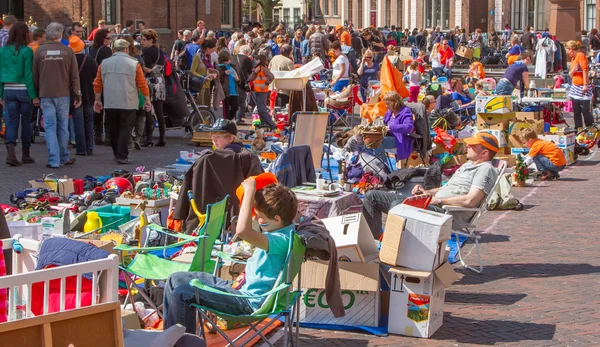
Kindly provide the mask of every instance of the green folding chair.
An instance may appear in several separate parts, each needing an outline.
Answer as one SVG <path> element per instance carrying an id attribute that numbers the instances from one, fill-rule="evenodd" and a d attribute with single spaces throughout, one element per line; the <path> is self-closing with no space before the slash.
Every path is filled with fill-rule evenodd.
<path id="1" fill-rule="evenodd" d="M 122 252 L 137 252 L 133 260 L 126 267 L 124 263 L 119 268 L 124 272 L 129 293 L 127 298 L 132 298 L 131 291 L 134 287 L 149 305 L 160 315 L 160 306 L 156 307 L 148 296 L 138 286 L 132 278 L 136 276 L 145 279 L 147 284 L 153 280 L 167 280 L 170 275 L 176 272 L 185 272 L 189 271 L 215 273 L 217 269 L 217 261 L 212 259 L 213 248 L 224 227 L 228 195 L 223 200 L 206 206 L 206 221 L 199 229 L 196 236 L 179 233 L 171 233 L 161 226 L 154 224 L 149 225 L 148 229 L 154 230 L 167 236 L 182 240 L 169 245 L 152 247 L 135 247 L 122 244 L 115 247 L 121 254 L 121 262 L 124 258 Z M 190 263 L 177 262 L 162 258 L 149 252 L 156 251 L 164 251 L 170 248 L 182 246 L 194 241 L 198 246 Z M 193 204 L 193 195 L 188 193 Z"/>
<path id="2" fill-rule="evenodd" d="M 216 288 L 205 285 L 198 279 L 190 280 L 190 285 L 196 289 L 196 296 L 199 289 L 221 295 L 245 298 L 267 297 L 261 307 L 250 315 L 234 315 L 214 310 L 195 303 L 190 305 L 197 311 L 197 335 L 201 331 L 202 337 L 205 337 L 205 322 L 210 323 L 215 330 L 229 342 L 228 346 L 241 347 L 258 336 L 269 346 L 275 346 L 262 334 L 270 325 L 284 317 L 284 346 L 293 345 L 298 345 L 299 325 L 299 312 L 298 301 L 301 295 L 300 286 L 300 271 L 306 249 L 300 237 L 292 230 L 287 257 L 273 289 L 259 296 L 251 296 L 224 292 Z M 211 318 L 209 312 L 216 316 L 234 324 L 238 323 L 246 324 L 250 327 L 236 338 L 232 340 L 224 331 L 219 328 L 215 319 Z M 273 319 L 260 328 L 257 327 L 269 316 Z M 292 285 L 293 280 L 298 275 L 298 285 L 295 291 Z M 250 337 L 237 344 L 245 335 L 253 333 Z M 293 321 L 296 316 L 296 326 L 294 335 Z"/>

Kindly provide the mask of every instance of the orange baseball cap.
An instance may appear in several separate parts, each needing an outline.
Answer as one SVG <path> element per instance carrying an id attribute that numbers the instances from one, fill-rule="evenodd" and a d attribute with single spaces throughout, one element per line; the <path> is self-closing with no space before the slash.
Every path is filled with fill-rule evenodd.
<path id="1" fill-rule="evenodd" d="M 343 26 L 341 25 L 336 25 L 335 30 L 336 32 L 340 30 L 341 29 L 343 29 Z"/>
<path id="2" fill-rule="evenodd" d="M 481 145 L 491 151 L 495 152 L 499 152 L 499 146 L 497 138 L 493 135 L 489 133 L 483 132 L 479 132 L 472 137 L 464 139 L 464 142 L 469 145 Z"/>

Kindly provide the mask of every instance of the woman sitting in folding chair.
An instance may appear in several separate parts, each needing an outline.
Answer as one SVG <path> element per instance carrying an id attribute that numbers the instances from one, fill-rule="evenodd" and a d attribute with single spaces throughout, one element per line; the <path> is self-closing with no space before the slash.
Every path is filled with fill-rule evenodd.
<path id="1" fill-rule="evenodd" d="M 409 157 L 413 149 L 413 139 L 410 135 L 414 130 L 414 124 L 413 115 L 411 109 L 405 105 L 400 95 L 394 91 L 386 93 L 383 100 L 385 103 L 388 110 L 384 116 L 384 123 L 389 127 L 389 133 L 395 137 L 396 143 L 396 159 L 399 161 L 403 160 Z"/>
<path id="2" fill-rule="evenodd" d="M 254 254 L 247 262 L 245 278 L 236 289 L 232 287 L 232 281 L 226 281 L 207 273 L 195 272 L 179 272 L 170 276 L 165 287 L 164 298 L 164 329 L 179 323 L 184 325 L 188 333 L 196 333 L 196 317 L 194 308 L 189 305 L 195 303 L 214 310 L 235 315 L 251 314 L 261 306 L 265 298 L 258 296 L 272 290 L 284 265 L 288 253 L 290 237 L 294 234 L 293 220 L 297 212 L 297 200 L 294 192 L 279 184 L 272 184 L 257 192 L 255 178 L 248 178 L 242 183 L 245 193 L 243 198 L 236 231 L 236 236 L 256 247 Z M 254 297 L 250 298 L 222 295 L 195 288 L 189 284 L 192 279 L 197 279 L 204 284 L 228 293 Z M 263 233 L 252 230 L 252 221 L 253 208 Z"/>

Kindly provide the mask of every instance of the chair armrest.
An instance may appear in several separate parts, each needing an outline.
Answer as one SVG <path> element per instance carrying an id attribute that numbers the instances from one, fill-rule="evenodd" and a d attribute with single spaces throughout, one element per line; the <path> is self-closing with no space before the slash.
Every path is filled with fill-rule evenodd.
<path id="1" fill-rule="evenodd" d="M 291 287 L 291 284 L 283 283 L 269 291 L 265 293 L 258 295 L 247 295 L 225 292 L 217 288 L 211 287 L 202 283 L 199 279 L 192 279 L 189 284 L 196 289 L 198 289 L 209 292 L 214 294 L 234 297 L 241 298 L 248 298 L 246 299 L 261 297 L 266 297 L 270 295 L 278 292 L 284 289 Z"/>
<path id="2" fill-rule="evenodd" d="M 447 212 L 477 212 L 481 210 L 480 208 L 468 208 L 459 206 L 445 205 L 441 207 Z"/>
<path id="3" fill-rule="evenodd" d="M 227 260 L 237 264 L 246 264 L 246 261 L 241 261 L 230 254 L 225 252 L 219 251 L 218 252 L 214 252 L 214 256 L 215 255 L 223 260 Z"/>
<path id="4" fill-rule="evenodd" d="M 121 244 L 114 247 L 115 250 L 120 251 L 128 251 L 144 252 L 167 249 L 175 247 L 182 246 L 192 241 L 198 241 L 202 238 L 206 238 L 208 236 L 199 236 L 192 239 L 186 239 L 182 241 L 168 245 L 164 246 L 144 247 L 138 247 Z"/>

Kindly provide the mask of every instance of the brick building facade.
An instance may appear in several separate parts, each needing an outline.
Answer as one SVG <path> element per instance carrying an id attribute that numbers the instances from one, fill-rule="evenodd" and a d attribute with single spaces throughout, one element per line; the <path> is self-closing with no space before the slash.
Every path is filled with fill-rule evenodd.
<path id="1" fill-rule="evenodd" d="M 209 30 L 224 30 L 240 27 L 242 18 L 241 11 L 241 0 L 148 0 L 144 1 L 128 0 L 0 0 L 0 11 L 14 13 L 18 18 L 25 19 L 32 17 L 42 27 L 53 21 L 69 24 L 82 18 L 88 22 L 88 31 L 92 30 L 100 19 L 106 20 L 109 26 L 119 23 L 124 26 L 127 20 L 143 20 L 148 28 L 153 28 L 160 34 L 160 43 L 170 48 L 178 29 L 194 28 L 198 19 L 203 20 Z"/>

